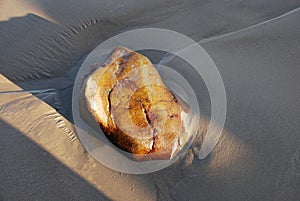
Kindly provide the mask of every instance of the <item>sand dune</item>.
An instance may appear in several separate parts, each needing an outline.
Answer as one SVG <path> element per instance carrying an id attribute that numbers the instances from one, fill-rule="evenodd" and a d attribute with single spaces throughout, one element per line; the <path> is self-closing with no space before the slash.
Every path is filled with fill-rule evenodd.
<path id="1" fill-rule="evenodd" d="M 184 2 L 176 1 L 167 1 L 163 4 L 158 0 L 149 2 L 145 1 L 137 3 L 133 0 L 126 3 L 111 3 L 107 1 L 100 2 L 95 0 L 86 3 L 82 0 L 75 3 L 69 0 L 63 4 L 59 1 L 45 1 L 33 0 L 29 5 L 35 5 L 36 9 L 29 9 L 27 15 L 23 16 L 16 14 L 15 16 L 9 15 L 10 11 L 19 10 L 19 4 L 9 3 L 9 7 L 4 5 L 11 1 L 3 1 L 2 13 L 2 19 L 10 17 L 8 21 L 2 21 L 0 27 L 3 39 L 0 44 L 4 51 L 0 55 L 1 73 L 13 80 L 27 80 L 61 76 L 77 64 L 78 60 L 90 51 L 106 38 L 118 32 L 137 27 L 154 27 L 170 29 L 187 35 L 197 41 L 201 39 L 210 37 L 241 29 L 281 15 L 298 7 L 300 3 L 296 0 L 282 3 L 280 0 L 249 3 L 245 1 L 234 0 L 229 3 L 215 0 L 209 1 L 196 1 L 192 0 Z M 22 64 L 22 74 L 16 73 Z M 45 16 L 49 16 L 50 21 Z"/>
<path id="2" fill-rule="evenodd" d="M 178 1 L 153 1 L 118 3 L 113 4 L 108 1 L 63 1 L 45 1 L 33 0 L 25 6 L 25 1 L 1 1 L 0 24 L 0 118 L 0 200 L 192 200 L 299 200 L 300 166 L 299 150 L 300 144 L 300 110 L 299 75 L 300 19 L 299 1 L 229 1 L 187 1 L 183 3 Z M 193 146 L 183 158 L 175 164 L 161 171 L 145 175 L 131 175 L 116 172 L 105 167 L 90 156 L 84 149 L 76 135 L 72 122 L 71 99 L 73 83 L 76 73 L 85 57 L 93 48 L 106 38 L 134 27 L 157 27 L 173 29 L 201 41 L 201 45 L 208 51 L 218 67 L 226 88 L 228 104 L 228 111 L 223 135 L 212 153 L 204 160 L 197 160 L 197 151 L 201 145 L 208 121 L 209 113 L 209 100 L 205 87 L 199 87 L 196 92 L 204 111 L 200 133 Z M 260 23 L 283 14 L 292 10 L 294 11 L 265 23 Z M 191 81 L 197 78 L 190 76 Z M 233 33 L 218 37 L 229 32 Z"/>

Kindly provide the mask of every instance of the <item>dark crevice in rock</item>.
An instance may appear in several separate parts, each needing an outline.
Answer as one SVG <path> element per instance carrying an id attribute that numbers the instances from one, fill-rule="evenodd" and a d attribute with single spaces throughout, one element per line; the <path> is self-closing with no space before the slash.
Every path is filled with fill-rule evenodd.
<path id="1" fill-rule="evenodd" d="M 111 92 L 114 90 L 112 89 L 111 88 L 108 94 L 108 110 L 110 116 L 111 114 Z"/>
<path id="2" fill-rule="evenodd" d="M 147 110 L 148 109 L 146 109 L 144 104 L 141 104 L 143 111 L 145 115 L 147 121 L 150 126 L 152 127 L 152 122 L 150 118 L 150 116 Z"/>
<path id="3" fill-rule="evenodd" d="M 153 134 L 153 143 L 151 147 L 150 153 L 155 152 L 155 146 L 157 135 L 157 131 L 154 127 Z"/>
<path id="4" fill-rule="evenodd" d="M 149 153 L 151 153 L 155 152 L 155 144 L 157 136 L 157 131 L 153 126 L 152 121 L 150 117 L 149 113 L 145 107 L 145 105 L 143 104 L 141 104 L 143 111 L 145 114 L 146 119 L 148 123 L 153 129 L 153 134 L 152 132 L 153 138 L 153 142 L 150 150 Z"/>
<path id="5" fill-rule="evenodd" d="M 169 116 L 170 119 L 180 116 L 177 114 L 173 114 Z"/>

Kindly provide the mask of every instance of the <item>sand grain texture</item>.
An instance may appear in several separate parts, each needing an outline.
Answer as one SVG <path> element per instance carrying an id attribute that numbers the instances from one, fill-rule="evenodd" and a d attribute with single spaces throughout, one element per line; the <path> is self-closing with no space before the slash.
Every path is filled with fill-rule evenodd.
<path id="1" fill-rule="evenodd" d="M 35 7 L 26 6 L 25 10 L 19 10 L 8 0 L 0 1 L 0 54 L 0 200 L 169 200 L 290 200 L 299 200 L 300 168 L 299 164 L 300 130 L 299 56 L 300 44 L 299 9 L 275 20 L 243 31 L 238 30 L 273 18 L 299 7 L 300 2 L 296 0 L 286 2 L 277 0 L 255 1 L 187 1 L 183 3 L 176 1 L 154 1 L 118 3 L 112 4 L 108 1 L 75 1 L 30 1 Z M 204 41 L 202 45 L 214 60 L 224 81 L 228 102 L 228 110 L 224 132 L 217 146 L 207 159 L 200 161 L 193 158 L 199 149 L 209 120 L 209 99 L 203 96 L 205 88 L 200 86 L 196 89 L 196 93 L 204 110 L 201 131 L 194 145 L 183 159 L 170 167 L 161 171 L 146 175 L 132 175 L 122 174 L 108 169 L 93 159 L 84 149 L 75 134 L 71 119 L 70 99 L 74 77 L 85 55 L 102 41 L 120 31 L 127 30 L 134 27 L 158 27 L 167 28 L 181 32 L 197 40 L 232 32 L 233 34 Z M 192 83 L 197 83 L 197 78 L 192 74 L 186 74 Z M 29 92 L 15 92 L 23 89 Z"/>

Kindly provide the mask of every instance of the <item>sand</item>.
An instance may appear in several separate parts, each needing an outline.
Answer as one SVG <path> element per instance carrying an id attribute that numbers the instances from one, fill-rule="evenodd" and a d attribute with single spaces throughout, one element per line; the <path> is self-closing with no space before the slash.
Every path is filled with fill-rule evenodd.
<path id="1" fill-rule="evenodd" d="M 283 2 L 278 0 L 256 1 L 186 1 L 182 3 L 178 1 L 134 1 L 120 2 L 113 4 L 108 1 L 57 1 L 38 1 L 5 0 L 0 2 L 0 152 L 0 200 L 298 200 L 300 196 L 299 190 L 300 178 L 300 105 L 299 80 L 300 20 L 299 0 Z M 156 27 L 172 29 L 183 33 L 200 42 L 211 56 L 219 69 L 227 92 L 228 109 L 223 135 L 212 153 L 205 160 L 198 160 L 192 149 L 177 163 L 161 171 L 145 175 L 129 175 L 110 170 L 95 160 L 85 151 L 78 138 L 72 122 L 71 99 L 73 82 L 77 71 L 86 55 L 104 39 L 122 31 L 137 27 Z M 204 109 L 203 124 L 195 145 L 200 145 L 208 123 L 209 112 Z M 209 106 L 209 98 L 204 97 L 200 101 L 204 108 Z M 197 91 L 199 96 L 206 93 L 204 88 Z"/>

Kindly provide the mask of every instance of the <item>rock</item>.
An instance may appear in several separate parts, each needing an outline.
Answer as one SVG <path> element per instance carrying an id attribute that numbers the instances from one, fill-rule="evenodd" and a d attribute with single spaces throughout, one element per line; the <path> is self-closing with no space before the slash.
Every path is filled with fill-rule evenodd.
<path id="1" fill-rule="evenodd" d="M 126 152 L 133 153 L 135 159 L 140 160 L 163 159 L 171 159 L 178 153 L 187 141 L 182 116 L 188 112 L 186 108 L 182 103 L 165 85 L 161 79 L 156 69 L 152 64 L 149 59 L 142 55 L 122 47 L 118 47 L 111 54 L 105 63 L 97 68 L 89 77 L 86 82 L 84 89 L 84 96 L 87 107 L 90 113 L 100 126 L 109 140 L 118 147 Z"/>

